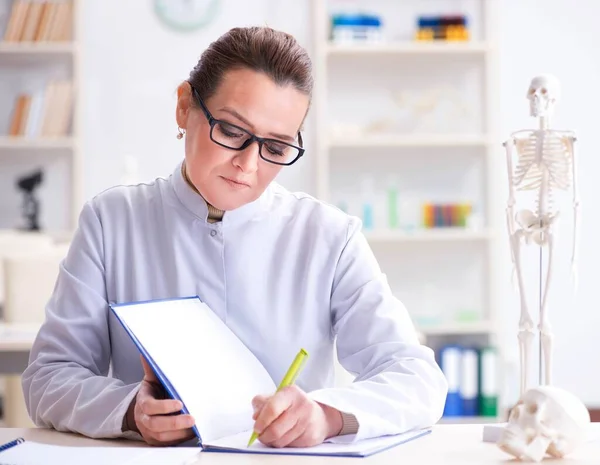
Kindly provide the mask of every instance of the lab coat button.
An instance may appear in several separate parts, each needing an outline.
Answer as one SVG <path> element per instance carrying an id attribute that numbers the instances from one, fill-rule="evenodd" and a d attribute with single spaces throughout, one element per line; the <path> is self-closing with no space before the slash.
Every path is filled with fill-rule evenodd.
<path id="1" fill-rule="evenodd" d="M 217 233 L 215 230 L 211 230 L 210 234 L 213 238 Z"/>

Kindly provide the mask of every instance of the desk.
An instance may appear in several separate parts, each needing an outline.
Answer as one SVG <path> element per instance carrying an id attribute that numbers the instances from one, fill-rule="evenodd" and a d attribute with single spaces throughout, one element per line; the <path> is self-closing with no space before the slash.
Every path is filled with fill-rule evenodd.
<path id="1" fill-rule="evenodd" d="M 458 425 L 437 425 L 432 434 L 365 459 L 355 458 L 309 457 L 294 456 L 211 453 L 201 454 L 201 458 L 196 463 L 204 465 L 286 464 L 296 465 L 301 464 L 330 465 L 334 463 L 340 465 L 357 465 L 364 463 L 380 465 L 400 464 L 445 465 L 508 465 L 518 463 L 509 456 L 498 449 L 495 445 L 482 442 L 482 425 L 462 424 Z M 0 429 L 0 444 L 21 436 L 32 441 L 54 444 L 84 446 L 134 446 L 145 447 L 142 443 L 125 440 L 95 440 L 49 430 L 35 429 L 6 429 Z M 560 465 L 598 465 L 600 461 L 600 439 L 584 445 L 565 460 L 560 461 Z M 594 430 L 600 434 L 600 423 L 594 423 Z"/>

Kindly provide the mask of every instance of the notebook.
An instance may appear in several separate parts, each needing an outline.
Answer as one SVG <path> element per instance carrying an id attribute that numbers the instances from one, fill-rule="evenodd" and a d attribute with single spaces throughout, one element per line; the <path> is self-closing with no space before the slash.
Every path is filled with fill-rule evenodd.
<path id="1" fill-rule="evenodd" d="M 152 447 L 77 447 L 52 445 L 28 441 L 20 437 L 8 443 L 0 446 L 0 465 L 35 465 L 39 464 L 50 465 L 82 464 L 89 465 L 162 465 L 166 464 L 185 465 L 197 463 L 200 451 L 196 448 L 170 447 L 160 448 Z"/>
<path id="2" fill-rule="evenodd" d="M 183 405 L 182 413 L 190 413 L 197 421 L 193 429 L 202 450 L 209 452 L 229 452 L 348 456 L 365 457 L 430 433 L 430 429 L 413 431 L 399 435 L 353 442 L 333 441 L 309 448 L 269 448 L 257 441 L 251 446 L 247 447 L 254 423 L 251 401 L 255 395 L 276 392 L 276 384 L 256 357 L 215 313 L 198 296 L 111 305 L 111 310 L 150 365 L 170 397 L 181 401 Z"/>

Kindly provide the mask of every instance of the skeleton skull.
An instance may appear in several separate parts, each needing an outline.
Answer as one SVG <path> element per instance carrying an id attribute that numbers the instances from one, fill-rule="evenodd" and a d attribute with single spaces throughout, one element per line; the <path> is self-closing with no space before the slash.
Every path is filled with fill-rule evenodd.
<path id="1" fill-rule="evenodd" d="M 533 78 L 527 92 L 527 98 L 530 102 L 530 115 L 534 117 L 542 117 L 551 116 L 554 108 L 555 103 L 560 99 L 560 87 L 558 79 L 551 75 L 540 75 Z"/>
<path id="2" fill-rule="evenodd" d="M 497 444 L 500 449 L 521 460 L 540 462 L 546 454 L 559 458 L 571 452 L 586 439 L 587 429 L 590 422 L 589 412 L 583 403 L 575 396 L 569 392 L 553 386 L 540 386 L 527 390 L 511 412 L 506 426 Z"/>

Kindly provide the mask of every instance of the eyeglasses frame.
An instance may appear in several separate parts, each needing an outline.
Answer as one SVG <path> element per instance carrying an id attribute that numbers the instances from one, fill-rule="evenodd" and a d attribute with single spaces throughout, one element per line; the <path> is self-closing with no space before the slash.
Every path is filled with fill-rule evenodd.
<path id="1" fill-rule="evenodd" d="M 289 166 L 293 164 L 304 155 L 305 151 L 303 147 L 303 140 L 300 130 L 298 133 L 298 139 L 300 147 L 281 140 L 270 138 L 264 138 L 257 136 L 246 129 L 230 122 L 214 118 L 206 106 L 195 87 L 190 83 L 191 88 L 196 102 L 198 103 L 207 119 L 210 126 L 210 139 L 216 144 L 225 148 L 236 151 L 242 151 L 255 141 L 259 144 L 259 157 L 269 163 L 285 166 Z M 249 135 L 249 138 L 238 148 L 230 147 L 219 142 L 213 138 L 213 131 L 216 124 L 221 123 L 240 130 Z M 291 162 L 278 162 L 265 158 L 262 154 L 263 144 L 269 141 L 289 146 L 298 150 L 298 155 Z"/>

